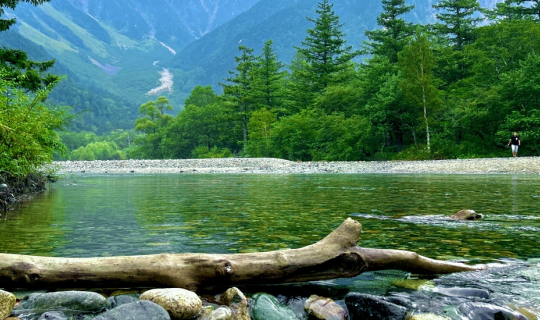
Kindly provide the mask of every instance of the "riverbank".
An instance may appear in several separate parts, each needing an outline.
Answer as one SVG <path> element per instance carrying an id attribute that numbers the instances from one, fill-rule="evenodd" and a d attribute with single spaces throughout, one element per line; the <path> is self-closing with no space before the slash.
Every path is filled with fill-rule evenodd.
<path id="1" fill-rule="evenodd" d="M 161 173 L 236 173 L 275 174 L 320 174 L 331 173 L 354 174 L 360 173 L 403 174 L 540 174 L 540 157 L 521 157 L 515 158 L 509 157 L 507 158 L 466 159 L 418 161 L 380 161 L 358 162 L 295 162 L 281 159 L 261 158 L 234 158 L 212 159 L 170 160 L 128 160 L 106 161 L 70 161 L 54 162 L 53 166 L 57 169 L 59 174 L 76 173 L 138 173 L 142 174 Z"/>

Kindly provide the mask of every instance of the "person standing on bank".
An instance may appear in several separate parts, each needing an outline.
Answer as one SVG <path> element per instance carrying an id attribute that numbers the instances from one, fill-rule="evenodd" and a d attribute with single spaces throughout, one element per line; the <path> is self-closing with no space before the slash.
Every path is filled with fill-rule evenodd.
<path id="1" fill-rule="evenodd" d="M 508 145 L 511 145 L 513 156 L 513 157 L 517 157 L 518 147 L 521 143 L 519 136 L 518 137 L 517 132 L 514 132 L 513 136 L 510 139 Z"/>

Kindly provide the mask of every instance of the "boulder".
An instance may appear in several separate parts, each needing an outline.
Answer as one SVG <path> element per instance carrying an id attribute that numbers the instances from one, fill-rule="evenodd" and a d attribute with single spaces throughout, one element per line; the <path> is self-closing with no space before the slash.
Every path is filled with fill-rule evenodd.
<path id="1" fill-rule="evenodd" d="M 112 296 L 107 299 L 108 307 L 109 305 L 108 309 L 112 309 L 122 305 L 131 303 L 135 302 L 139 300 L 139 295 L 137 294 L 126 294 L 128 295 L 124 295 Z"/>
<path id="2" fill-rule="evenodd" d="M 140 296 L 140 300 L 147 300 L 155 303 L 161 306 L 168 311 L 172 319 L 190 319 L 199 315 L 202 309 L 202 301 L 194 292 L 178 288 L 173 288 L 169 289 L 156 289 L 147 291 Z"/>
<path id="3" fill-rule="evenodd" d="M 104 297 L 97 293 L 80 291 L 66 291 L 62 292 L 40 293 L 31 294 L 16 307 L 13 311 L 22 310 L 29 311 L 35 313 L 40 313 L 50 311 L 76 311 L 79 313 L 84 313 L 99 312 L 105 309 L 107 305 L 107 301 Z"/>
<path id="4" fill-rule="evenodd" d="M 476 302 L 469 302 L 459 305 L 459 311 L 466 317 L 463 319 L 480 320 L 491 320 L 495 319 L 516 320 L 527 320 L 527 318 L 519 312 L 511 310 L 511 309 L 490 304 L 486 303 Z"/>
<path id="5" fill-rule="evenodd" d="M 328 320 L 345 320 L 347 317 L 347 313 L 341 306 L 331 299 L 317 296 L 318 295 L 312 295 L 305 303 L 304 308 L 309 315 L 317 319 Z"/>
<path id="6" fill-rule="evenodd" d="M 93 319 L 94 320 L 171 320 L 169 313 L 162 307 L 150 301 L 143 300 L 139 301 L 122 305 L 106 312 Z"/>
<path id="7" fill-rule="evenodd" d="M 451 216 L 450 217 L 451 219 L 458 220 L 479 220 L 483 218 L 483 215 L 475 212 L 474 210 L 468 210 L 462 210 Z"/>
<path id="8" fill-rule="evenodd" d="M 294 312 L 286 306 L 282 305 L 274 296 L 267 294 L 263 293 L 259 293 L 253 296 L 252 309 L 253 320 L 298 320 Z"/>
<path id="9" fill-rule="evenodd" d="M 233 316 L 232 319 L 237 320 L 251 320 L 247 298 L 245 296 L 238 288 L 235 287 L 228 289 L 225 293 L 221 295 L 220 300 L 221 303 L 229 307 L 230 307 Z"/>
<path id="10" fill-rule="evenodd" d="M 469 288 L 464 288 L 454 287 L 450 288 L 440 287 L 436 287 L 433 291 L 446 296 L 455 297 L 476 297 L 484 299 L 489 299 L 490 297 L 489 291 L 483 289 Z"/>
<path id="11" fill-rule="evenodd" d="M 16 296 L 8 292 L 0 290 L 0 319 L 4 319 L 8 317 L 13 309 L 15 305 L 16 301 Z"/>
<path id="12" fill-rule="evenodd" d="M 351 320 L 404 320 L 408 314 L 408 310 L 407 308 L 388 301 L 389 300 L 383 297 L 357 293 L 349 293 L 345 298 L 345 302 L 349 311 L 349 316 Z"/>
<path id="13" fill-rule="evenodd" d="M 199 320 L 232 320 L 233 316 L 232 312 L 230 308 L 225 306 L 223 306 L 219 308 L 215 310 L 214 310 L 208 315 L 200 317 Z"/>
<path id="14" fill-rule="evenodd" d="M 69 317 L 62 312 L 56 311 L 50 311 L 52 312 L 47 312 L 42 314 L 38 319 L 39 320 L 69 320 L 73 318 Z"/>

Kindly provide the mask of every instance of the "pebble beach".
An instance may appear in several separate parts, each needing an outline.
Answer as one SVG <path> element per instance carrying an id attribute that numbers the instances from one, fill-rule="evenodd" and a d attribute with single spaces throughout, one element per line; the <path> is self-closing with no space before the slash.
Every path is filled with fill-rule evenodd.
<path id="1" fill-rule="evenodd" d="M 235 158 L 213 159 L 167 160 L 126 160 L 104 161 L 70 161 L 54 162 L 52 166 L 61 174 L 84 173 L 103 174 L 107 173 L 124 174 L 153 174 L 157 173 L 196 174 L 224 173 L 239 174 L 245 173 L 258 174 L 378 174 L 515 174 L 540 174 L 540 157 L 509 157 L 507 158 L 457 159 L 449 160 L 409 161 L 377 161 L 343 162 L 295 162 L 286 160 L 269 158 Z"/>

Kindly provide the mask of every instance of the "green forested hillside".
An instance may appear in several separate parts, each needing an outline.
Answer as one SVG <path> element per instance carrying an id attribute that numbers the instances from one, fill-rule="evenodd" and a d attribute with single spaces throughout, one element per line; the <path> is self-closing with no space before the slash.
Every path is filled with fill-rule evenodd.
<path id="1" fill-rule="evenodd" d="M 78 131 L 81 130 L 87 130 L 99 133 L 109 131 L 115 129 L 130 128 L 137 115 L 137 104 L 96 86 L 95 84 L 81 81 L 68 67 L 56 61 L 55 65 L 48 71 L 54 74 L 65 75 L 62 79 L 51 92 L 49 96 L 48 104 L 53 105 L 58 105 L 69 106 L 75 115 L 70 125 L 70 130 Z M 28 53 L 29 58 L 36 61 L 48 61 L 54 58 L 41 47 L 22 37 L 15 31 L 9 30 L 0 33 L 0 42 L 7 48 L 22 50 Z"/>

